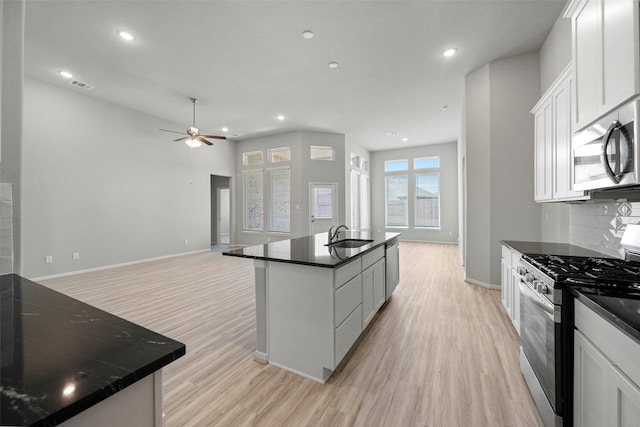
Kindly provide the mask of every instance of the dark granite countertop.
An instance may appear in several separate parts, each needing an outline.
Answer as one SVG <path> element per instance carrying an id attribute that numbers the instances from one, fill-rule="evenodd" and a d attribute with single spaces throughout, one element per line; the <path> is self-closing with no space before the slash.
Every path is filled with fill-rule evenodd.
<path id="1" fill-rule="evenodd" d="M 44 426 L 57 425 L 165 366 L 185 354 L 185 345 L 130 322 L 14 274 L 0 275 L 0 425 L 22 426 L 27 425 Z M 71 385 L 76 389 L 64 395 L 63 390 Z"/>
<path id="2" fill-rule="evenodd" d="M 351 232 L 346 232 L 345 237 L 341 234 L 341 238 L 374 240 L 372 242 L 358 248 L 331 248 L 327 246 L 328 240 L 328 233 L 323 233 L 287 240 L 280 241 L 223 252 L 224 255 L 271 261 L 299 264 L 321 267 L 334 268 L 346 263 L 352 259 L 388 242 L 399 237 L 401 233 Z"/>
<path id="3" fill-rule="evenodd" d="M 501 243 L 522 254 L 543 254 L 558 255 L 575 256 L 609 258 L 611 257 L 598 252 L 577 246 L 565 243 L 534 242 L 524 241 L 519 241 L 503 240 Z"/>
<path id="4" fill-rule="evenodd" d="M 640 344 L 640 300 L 600 295 L 595 295 L 592 290 L 573 286 L 568 288 L 573 296 L 632 338 Z"/>

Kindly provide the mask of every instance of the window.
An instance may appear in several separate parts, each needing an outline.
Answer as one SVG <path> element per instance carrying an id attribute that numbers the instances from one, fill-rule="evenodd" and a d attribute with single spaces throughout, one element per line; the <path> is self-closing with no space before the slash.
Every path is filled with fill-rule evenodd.
<path id="1" fill-rule="evenodd" d="M 354 230 L 360 230 L 361 224 L 360 206 L 361 202 L 360 195 L 360 173 L 354 170 L 351 170 L 351 195 L 350 199 L 351 203 L 351 228 Z"/>
<path id="2" fill-rule="evenodd" d="M 334 161 L 334 151 L 333 147 L 327 146 L 310 146 L 310 160 L 319 160 Z"/>
<path id="3" fill-rule="evenodd" d="M 389 161 L 385 161 L 385 172 L 389 172 L 406 171 L 408 170 L 408 160 L 391 160 Z"/>
<path id="4" fill-rule="evenodd" d="M 368 230 L 370 226 L 369 221 L 369 176 L 363 173 L 360 177 L 360 216 L 360 226 L 362 230 Z"/>
<path id="5" fill-rule="evenodd" d="M 315 218 L 324 219 L 328 219 L 333 218 L 333 191 L 331 187 L 314 186 L 312 189 L 313 205 L 312 210 L 312 214 Z"/>
<path id="6" fill-rule="evenodd" d="M 387 227 L 408 227 L 408 175 L 392 175 L 386 176 L 385 195 L 386 204 L 385 215 Z"/>
<path id="7" fill-rule="evenodd" d="M 270 185 L 271 189 L 270 212 L 270 218 L 269 231 L 274 232 L 281 232 L 288 233 L 290 230 L 290 171 L 287 167 L 286 169 L 274 169 L 270 171 Z"/>
<path id="8" fill-rule="evenodd" d="M 418 158 L 414 159 L 414 169 L 418 170 L 419 169 L 430 169 L 439 168 L 439 157 L 427 157 L 425 158 Z"/>
<path id="9" fill-rule="evenodd" d="M 244 200 L 245 204 L 244 221 L 244 229 L 250 231 L 262 231 L 264 223 L 263 220 L 264 216 L 263 199 L 263 170 L 258 170 L 256 171 L 244 171 Z"/>
<path id="10" fill-rule="evenodd" d="M 415 227 L 440 227 L 440 196 L 439 173 L 431 173 L 429 174 L 421 174 L 415 176 L 415 191 L 414 200 L 415 222 Z"/>
<path id="11" fill-rule="evenodd" d="M 351 166 L 356 168 L 360 168 L 360 158 L 357 154 L 353 153 L 351 153 L 351 157 L 350 164 Z"/>
<path id="12" fill-rule="evenodd" d="M 251 152 L 243 153 L 243 165 L 247 166 L 262 165 L 263 163 L 263 152 L 259 151 L 255 151 L 257 152 Z"/>
<path id="13" fill-rule="evenodd" d="M 269 149 L 268 151 L 269 161 L 272 163 L 289 162 L 291 159 L 291 151 L 289 147 L 283 147 L 281 148 Z"/>

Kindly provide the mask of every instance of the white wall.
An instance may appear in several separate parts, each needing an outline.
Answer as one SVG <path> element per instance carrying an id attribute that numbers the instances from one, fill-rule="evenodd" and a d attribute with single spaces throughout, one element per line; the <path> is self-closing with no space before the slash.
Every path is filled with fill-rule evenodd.
<path id="1" fill-rule="evenodd" d="M 244 140 L 237 143 L 237 152 L 235 160 L 237 168 L 236 181 L 236 243 L 244 245 L 252 245 L 263 244 L 267 242 L 299 237 L 308 235 L 310 214 L 309 205 L 309 183 L 315 182 L 322 183 L 338 183 L 338 223 L 342 225 L 345 221 L 345 138 L 343 134 L 306 131 L 294 131 L 285 133 Z M 268 148 L 291 147 L 290 173 L 291 178 L 290 197 L 291 213 L 290 234 L 243 231 L 244 226 L 242 161 L 244 152 L 262 151 L 266 158 Z M 335 148 L 335 157 L 334 161 L 310 160 L 310 146 L 330 146 Z M 264 202 L 265 210 L 268 205 L 268 186 L 265 186 Z M 281 166 L 264 163 L 265 168 Z M 265 183 L 269 177 L 265 173 Z"/>
<path id="2" fill-rule="evenodd" d="M 436 242 L 457 243 L 458 239 L 458 192 L 457 143 L 451 142 L 449 143 L 429 145 L 399 149 L 371 152 L 371 182 L 372 230 L 381 231 L 398 232 L 402 233 L 401 239 L 408 240 Z M 417 229 L 385 228 L 385 184 L 384 161 L 389 160 L 407 159 L 411 162 L 413 158 L 440 156 L 440 181 L 441 227 L 437 229 Z M 413 198 L 414 186 L 410 180 L 408 197 Z M 412 223 L 410 213 L 410 224 Z"/>
<path id="3" fill-rule="evenodd" d="M 21 211 L 22 207 L 21 182 L 22 173 L 21 162 L 23 93 L 22 95 L 25 2 L 20 1 L 5 1 L 0 4 L 0 47 L 1 51 L 0 74 L 0 93 L 1 97 L 0 112 L 0 248 L 0 273 L 14 272 L 20 274 L 22 261 L 21 254 Z"/>
<path id="4" fill-rule="evenodd" d="M 469 281 L 496 286 L 500 284 L 500 240 L 540 240 L 540 207 L 534 201 L 534 175 L 533 168 L 534 128 L 533 117 L 529 111 L 539 99 L 540 81 L 538 51 L 492 62 L 467 75 L 465 92 L 467 197 L 466 210 L 467 214 L 466 275 Z"/>
<path id="5" fill-rule="evenodd" d="M 182 129 L 183 124 L 169 122 L 98 100 L 80 93 L 25 78 L 24 93 L 23 197 L 23 264 L 25 277 L 39 277 L 210 248 L 210 174 L 235 176 L 235 149 L 232 142 L 216 142 L 214 146 L 191 149 L 183 144 L 172 142 L 172 136 L 156 130 L 160 128 Z M 54 264 L 45 264 L 46 255 L 53 256 Z M 80 260 L 71 259 L 74 252 L 80 252 Z"/>

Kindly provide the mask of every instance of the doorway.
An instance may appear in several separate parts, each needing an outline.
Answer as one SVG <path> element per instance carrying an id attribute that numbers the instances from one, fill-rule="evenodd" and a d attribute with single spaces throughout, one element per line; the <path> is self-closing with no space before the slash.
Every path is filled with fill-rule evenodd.
<path id="1" fill-rule="evenodd" d="M 311 183 L 309 192 L 310 198 L 310 235 L 328 231 L 330 227 L 338 225 L 337 212 L 337 183 Z"/>
<path id="2" fill-rule="evenodd" d="M 210 190 L 211 196 L 211 244 L 212 248 L 220 247 L 222 249 L 226 249 L 231 242 L 231 202 L 230 177 L 211 175 L 211 186 Z"/>

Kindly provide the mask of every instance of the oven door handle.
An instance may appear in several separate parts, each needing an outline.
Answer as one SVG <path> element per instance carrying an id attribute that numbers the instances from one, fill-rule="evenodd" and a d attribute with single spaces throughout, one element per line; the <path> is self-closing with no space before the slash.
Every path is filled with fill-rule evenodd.
<path id="1" fill-rule="evenodd" d="M 525 294 L 533 303 L 544 311 L 550 317 L 553 322 L 554 319 L 554 304 L 549 301 L 544 297 L 541 296 L 526 283 L 520 280 L 520 288 L 521 294 Z"/>
<path id="2" fill-rule="evenodd" d="M 615 130 L 622 127 L 621 123 L 617 120 L 614 120 L 608 129 L 604 137 L 603 138 L 603 142 L 601 156 L 601 162 L 604 168 L 607 175 L 614 183 L 619 184 L 623 176 L 623 173 L 618 174 L 614 173 L 609 162 L 607 154 L 607 150 L 613 134 Z M 617 164 L 620 165 L 620 150 L 618 149 L 616 154 L 618 155 Z"/>

